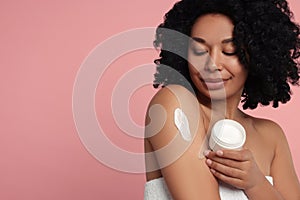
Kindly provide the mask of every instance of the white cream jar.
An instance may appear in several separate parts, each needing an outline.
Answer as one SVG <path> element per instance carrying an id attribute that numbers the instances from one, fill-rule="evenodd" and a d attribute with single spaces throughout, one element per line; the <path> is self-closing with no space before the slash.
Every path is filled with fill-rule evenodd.
<path id="1" fill-rule="evenodd" d="M 239 123 L 233 120 L 228 119 L 224 119 L 218 121 L 213 125 L 209 141 L 209 146 L 212 151 L 216 151 L 224 149 L 233 149 L 238 150 L 242 148 L 246 140 L 246 133 L 244 127 Z"/>

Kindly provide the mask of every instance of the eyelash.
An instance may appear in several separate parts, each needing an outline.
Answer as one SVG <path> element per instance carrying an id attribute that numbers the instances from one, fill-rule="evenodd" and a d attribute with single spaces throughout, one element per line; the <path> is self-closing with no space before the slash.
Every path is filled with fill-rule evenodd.
<path id="1" fill-rule="evenodd" d="M 207 51 L 201 51 L 193 50 L 194 55 L 198 56 L 202 56 L 206 54 L 207 53 L 209 52 Z M 223 54 L 227 56 L 233 56 L 237 54 L 236 52 L 229 53 L 224 51 L 222 51 Z"/>
<path id="2" fill-rule="evenodd" d="M 193 50 L 194 55 L 199 56 L 201 56 L 209 52 L 205 51 L 201 51 Z"/>
<path id="3" fill-rule="evenodd" d="M 227 52 L 222 51 L 222 53 L 226 55 L 227 56 L 233 56 L 237 54 L 236 52 L 229 53 Z"/>

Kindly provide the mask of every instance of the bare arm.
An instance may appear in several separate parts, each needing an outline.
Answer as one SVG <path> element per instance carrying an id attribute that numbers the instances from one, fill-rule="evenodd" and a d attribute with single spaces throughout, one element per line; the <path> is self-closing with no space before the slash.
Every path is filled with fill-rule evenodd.
<path id="1" fill-rule="evenodd" d="M 268 131 L 267 132 L 271 135 L 270 139 L 274 139 L 276 146 L 274 158 L 271 165 L 271 175 L 273 178 L 274 184 L 274 188 L 267 182 L 269 181 L 264 181 L 255 187 L 247 191 L 246 191 L 249 198 L 254 200 L 259 199 L 267 199 L 265 198 L 275 199 L 300 200 L 300 187 L 299 183 L 293 164 L 292 158 L 287 140 L 281 128 L 275 123 L 269 121 L 265 127 Z"/>
<path id="2" fill-rule="evenodd" d="M 274 124 L 275 128 L 277 129 L 276 134 L 276 147 L 275 156 L 272 163 L 271 170 L 271 175 L 274 179 L 274 187 L 280 192 L 284 199 L 293 200 L 299 200 L 300 198 L 300 185 L 294 167 L 291 154 L 287 140 L 282 130 L 278 125 Z"/>
<path id="3" fill-rule="evenodd" d="M 166 88 L 162 89 L 153 99 L 149 105 L 148 112 L 146 119 L 146 135 L 152 135 L 148 140 L 152 146 L 163 176 L 168 186 L 170 192 L 174 200 L 186 200 L 184 199 L 195 200 L 203 199 L 212 200 L 216 200 L 220 199 L 218 189 L 218 184 L 216 180 L 209 170 L 205 163 L 205 159 L 199 159 L 198 156 L 200 149 L 205 139 L 205 133 L 202 122 L 196 115 L 198 113 L 195 106 L 199 102 L 190 102 L 189 95 L 185 89 L 179 88 L 181 86 L 175 86 L 173 91 L 176 91 L 176 95 Z M 174 110 L 177 108 L 182 108 L 189 120 L 191 133 L 193 137 L 192 141 L 187 141 L 182 138 L 174 123 Z M 161 118 L 164 114 L 160 111 L 150 113 L 151 106 L 155 105 L 158 105 L 165 109 L 165 123 L 163 125 L 158 131 L 154 129 L 161 126 L 161 124 L 155 125 L 155 118 Z M 156 131 L 157 131 L 157 134 L 153 135 Z M 190 105 L 187 107 L 184 105 Z"/>

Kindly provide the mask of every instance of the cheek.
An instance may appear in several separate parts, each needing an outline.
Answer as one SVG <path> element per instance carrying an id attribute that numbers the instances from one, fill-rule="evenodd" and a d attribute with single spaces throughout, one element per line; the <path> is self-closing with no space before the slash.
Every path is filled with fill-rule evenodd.
<path id="1" fill-rule="evenodd" d="M 191 53 L 189 53 L 188 56 L 189 67 L 191 71 L 191 68 L 196 71 L 199 72 L 203 71 L 205 65 L 207 61 L 207 56 L 203 55 L 205 56 L 196 56 Z"/>
<path id="2" fill-rule="evenodd" d="M 230 59 L 232 60 L 227 60 L 226 65 L 228 66 L 228 70 L 232 75 L 236 76 L 236 75 L 244 77 L 245 76 L 247 76 L 247 71 L 244 66 L 240 63 L 238 59 Z"/>

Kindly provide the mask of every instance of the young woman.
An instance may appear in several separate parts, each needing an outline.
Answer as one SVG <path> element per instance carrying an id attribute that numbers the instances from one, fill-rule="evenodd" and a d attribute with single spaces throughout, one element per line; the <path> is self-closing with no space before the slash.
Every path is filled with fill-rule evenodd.
<path id="1" fill-rule="evenodd" d="M 147 175 L 147 182 L 145 188 L 145 199 L 211 200 L 222 199 L 279 199 L 300 200 L 300 185 L 294 169 L 289 147 L 285 136 L 280 126 L 269 120 L 256 118 L 246 114 L 237 107 L 242 99 L 244 109 L 255 109 L 258 104 L 267 105 L 272 103 L 274 107 L 279 107 L 279 102 L 284 103 L 290 100 L 290 90 L 289 83 L 297 85 L 299 78 L 299 66 L 296 59 L 300 56 L 299 28 L 292 20 L 292 14 L 285 0 L 182 0 L 176 4 L 165 16 L 164 22 L 158 27 L 156 35 L 155 46 L 161 50 L 160 58 L 156 60 L 157 68 L 154 85 L 156 87 L 163 86 L 150 102 L 146 117 L 145 144 Z M 206 141 L 210 135 L 211 126 L 218 120 L 224 118 L 234 120 L 242 124 L 246 131 L 246 142 L 241 150 L 220 150 L 216 152 L 210 151 Z"/>

